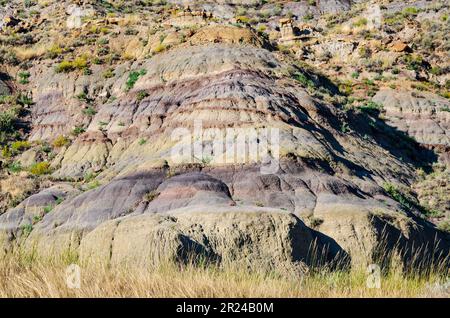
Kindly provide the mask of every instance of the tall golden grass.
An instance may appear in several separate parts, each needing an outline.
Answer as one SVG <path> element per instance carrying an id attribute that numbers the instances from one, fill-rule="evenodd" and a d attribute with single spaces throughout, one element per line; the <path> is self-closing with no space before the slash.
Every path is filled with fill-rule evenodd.
<path id="1" fill-rule="evenodd" d="M 21 253 L 12 253 L 0 258 L 0 297 L 43 297 L 47 298 L 100 297 L 169 297 L 235 297 L 239 298 L 254 297 L 322 298 L 331 297 L 449 297 L 448 290 L 434 286 L 446 284 L 445 273 L 437 271 L 428 271 L 427 274 L 411 272 L 407 274 L 403 271 L 396 269 L 391 270 L 381 276 L 381 288 L 370 289 L 367 285 L 368 275 L 363 267 L 349 271 L 339 270 L 332 271 L 325 268 L 313 271 L 300 277 L 285 277 L 272 273 L 257 273 L 242 269 L 217 267 L 213 265 L 204 266 L 182 265 L 168 262 L 155 268 L 122 267 L 112 268 L 95 264 L 81 265 L 81 284 L 79 289 L 70 289 L 66 282 L 66 270 L 68 265 L 79 261 L 69 255 L 52 260 L 43 260 Z"/>

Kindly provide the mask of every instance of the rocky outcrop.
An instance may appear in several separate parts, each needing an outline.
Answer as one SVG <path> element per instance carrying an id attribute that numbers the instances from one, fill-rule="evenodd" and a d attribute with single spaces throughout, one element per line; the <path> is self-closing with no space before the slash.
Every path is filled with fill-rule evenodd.
<path id="1" fill-rule="evenodd" d="M 350 0 L 318 0 L 316 1 L 321 13 L 330 14 L 334 14 L 350 10 L 352 1 Z"/>
<path id="2" fill-rule="evenodd" d="M 209 263 L 247 268 L 254 271 L 274 271 L 285 274 L 300 274 L 313 264 L 310 252 L 315 243 L 320 250 L 320 243 L 315 242 L 315 234 L 297 218 L 289 214 L 260 208 L 247 210 L 229 207 L 215 212 L 207 212 L 185 209 L 172 212 L 168 215 L 147 215 L 128 217 L 105 223 L 89 234 L 81 241 L 80 252 L 83 261 L 95 261 L 114 266 L 132 263 L 147 267 L 170 261 L 184 262 L 189 261 Z"/>
<path id="3" fill-rule="evenodd" d="M 282 246 L 291 246 L 291 240 L 306 240 L 310 250 L 301 252 L 302 260 L 309 254 L 327 255 L 325 262 L 347 262 L 351 259 L 353 266 L 375 261 L 382 247 L 389 246 L 388 253 L 398 252 L 406 263 L 412 259 L 411 251 L 419 254 L 414 246 L 437 245 L 432 251 L 420 251 L 425 259 L 446 252 L 446 237 L 413 215 L 401 211 L 397 203 L 382 194 L 363 192 L 353 183 L 344 183 L 336 178 L 329 177 L 327 183 L 323 183 L 327 177 L 314 174 L 310 168 L 287 162 L 282 165 L 286 173 L 262 177 L 256 168 L 233 171 L 226 169 L 212 169 L 205 173 L 181 171 L 174 177 L 170 177 L 162 170 L 115 180 L 106 185 L 61 203 L 34 225 L 25 243 L 27 247 L 46 255 L 56 255 L 71 250 L 100 258 L 104 263 L 112 260 L 116 264 L 130 261 L 137 257 L 136 251 L 146 251 L 139 260 L 145 262 L 159 262 L 161 258 L 178 258 L 178 252 L 188 256 L 191 246 L 197 246 L 200 250 L 198 257 L 205 257 L 211 261 L 219 256 L 230 261 L 241 261 L 246 258 L 236 251 L 237 246 L 227 241 L 230 236 L 259 235 L 273 239 L 271 230 L 262 235 L 251 226 L 267 218 L 272 219 L 272 213 L 279 215 L 271 225 L 276 230 L 287 218 L 303 225 L 297 218 L 304 220 L 316 229 L 305 229 L 305 233 L 296 238 L 289 235 L 281 239 Z M 277 252 L 269 248 L 271 243 L 252 238 L 252 244 L 262 244 L 247 253 L 256 253 L 255 264 L 266 263 L 262 250 L 267 247 L 264 253 L 278 259 Z M 2 230 L 4 241 L 14 241 L 19 231 L 16 224 Z M 137 238 L 109 237 L 118 226 L 130 235 L 137 235 Z M 108 254 L 102 246 L 110 245 L 111 240 L 120 247 L 116 254 Z M 18 210 L 14 209 L 2 216 L 2 220 L 17 219 Z M 229 249 L 208 245 L 211 240 L 225 242 Z M 215 224 L 222 224 L 225 233 L 215 226 L 208 230 L 206 220 L 211 220 Z M 199 242 L 197 238 L 198 233 L 205 235 L 204 241 Z M 171 228 L 170 235 L 165 236 L 164 227 Z M 141 230 L 130 230 L 127 226 L 138 226 Z M 282 268 L 286 267 L 288 260 L 284 258 Z M 226 223 L 230 214 L 234 222 Z M 198 226 L 203 227 L 203 231 L 196 233 Z M 182 215 L 182 222 L 177 221 L 178 214 Z M 294 266 L 297 261 L 291 260 L 290 266 Z M 241 230 L 234 232 L 235 225 Z M 132 249 L 129 244 L 138 244 Z M 148 245 L 151 240 L 158 243 Z M 304 265 L 311 265 L 307 260 Z"/>
<path id="4" fill-rule="evenodd" d="M 134 23 L 123 19 L 92 21 L 93 28 L 75 25 L 78 30 L 64 33 L 94 43 L 89 48 L 99 59 L 55 74 L 55 66 L 70 55 L 69 61 L 85 56 L 84 44 L 77 42 L 68 49 L 55 50 L 59 60 L 51 60 L 43 56 L 28 68 L 30 85 L 20 84 L 32 90 L 33 102 L 26 110 L 29 114 L 31 149 L 14 159 L 26 166 L 39 159 L 46 145 L 63 136 L 71 138 L 63 146 L 56 144 L 45 158 L 51 161 L 51 176 L 46 177 L 59 186 L 41 190 L 0 216 L 0 240 L 5 250 L 19 246 L 50 256 L 72 251 L 85 260 L 92 260 L 114 266 L 131 263 L 152 266 L 168 260 L 187 262 L 189 258 L 221 264 L 231 263 L 249 268 L 298 274 L 314 266 L 317 255 L 326 264 L 364 265 L 379 261 L 380 254 L 397 255 L 404 264 L 411 264 L 414 258 L 439 260 L 449 254 L 448 236 L 426 221 L 419 206 L 407 204 L 384 188 L 408 187 L 416 181 L 416 162 L 408 159 L 422 148 L 399 149 L 396 137 L 405 139 L 404 132 L 414 136 L 422 145 L 448 148 L 448 102 L 436 94 L 407 92 L 382 89 L 376 93 L 372 104 L 362 98 L 369 105 L 359 111 L 344 111 L 343 102 L 351 101 L 328 78 L 298 60 L 316 55 L 331 55 L 349 64 L 369 58 L 372 51 L 363 50 L 368 42 L 335 37 L 332 33 L 317 39 L 306 36 L 297 56 L 276 49 L 278 43 L 269 43 L 269 37 L 249 26 L 233 25 L 219 20 L 230 11 L 234 17 L 237 5 L 283 12 L 274 2 L 263 4 L 258 1 L 197 2 L 193 11 L 177 15 L 177 9 L 168 14 L 152 11 L 150 21 L 138 21 L 124 33 L 120 24 Z M 260 18 L 261 26 L 272 26 L 278 37 L 297 41 L 297 31 L 321 32 L 305 25 L 296 31 L 295 18 L 280 21 L 279 13 L 273 16 Z M 350 1 L 318 1 L 311 13 L 329 12 L 330 17 L 350 8 Z M 364 94 L 375 86 L 372 69 L 366 74 L 355 72 L 351 78 L 365 77 Z M 383 105 L 387 122 L 382 122 L 374 115 L 377 104 Z M 105 26 L 105 39 L 97 39 L 102 30 L 95 26 Z M 388 63 L 407 53 L 403 48 Z M 201 11 L 208 7 L 215 18 Z M 381 40 L 375 54 L 383 52 Z M 191 17 L 198 28 L 190 29 Z M 320 68 L 327 71 L 327 65 L 321 60 Z M 6 177 L 0 184 L 12 182 Z"/>
<path id="5" fill-rule="evenodd" d="M 436 146 L 447 153 L 450 146 L 450 138 L 449 134 L 450 128 L 450 102 L 443 98 L 434 94 L 425 92 L 416 92 L 387 89 L 383 89 L 377 93 L 373 99 L 376 102 L 382 104 L 390 124 L 402 131 L 413 137 L 420 143 L 432 146 Z"/>

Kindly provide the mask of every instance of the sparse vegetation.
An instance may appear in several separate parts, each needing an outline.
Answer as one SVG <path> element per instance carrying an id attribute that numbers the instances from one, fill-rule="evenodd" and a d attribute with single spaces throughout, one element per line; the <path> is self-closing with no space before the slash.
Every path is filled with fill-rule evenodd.
<path id="1" fill-rule="evenodd" d="M 61 148 L 66 146 L 70 144 L 70 141 L 66 136 L 60 135 L 52 142 L 53 147 L 57 148 Z"/>
<path id="2" fill-rule="evenodd" d="M 30 167 L 29 172 L 30 170 L 30 173 L 36 176 L 40 176 L 51 173 L 50 163 L 46 162 L 39 162 L 41 163 L 36 163 Z"/>
<path id="3" fill-rule="evenodd" d="M 71 61 L 67 60 L 63 61 L 56 66 L 55 71 L 58 73 L 68 73 L 77 70 L 83 70 L 87 68 L 88 66 L 88 62 L 86 58 L 84 57 L 79 57 Z"/>
<path id="4" fill-rule="evenodd" d="M 428 248 L 429 242 L 450 232 L 449 211 L 449 170 L 445 164 L 448 147 L 447 128 L 450 94 L 448 55 L 450 48 L 449 6 L 441 1 L 424 1 L 416 6 L 396 0 L 380 2 L 381 17 L 367 1 L 346 1 L 324 8 L 324 1 L 216 1 L 213 6 L 188 0 L 191 10 L 182 9 L 179 1 L 154 0 L 130 1 L 75 1 L 83 10 L 81 19 L 73 22 L 66 6 L 53 0 L 0 0 L 2 26 L 0 32 L 0 211 L 3 221 L 13 219 L 25 209 L 20 225 L 8 234 L 6 244 L 14 243 L 13 253 L 0 258 L 0 296 L 127 297 L 392 297 L 443 296 L 429 284 L 446 282 L 449 268 L 415 269 L 410 259 L 398 261 L 404 255 L 388 255 L 380 289 L 366 288 L 367 269 L 352 264 L 352 269 L 312 264 L 301 278 L 287 273 L 289 266 L 264 272 L 227 263 L 226 253 L 217 252 L 217 261 L 188 261 L 178 252 L 178 262 L 135 268 L 133 264 L 83 264 L 74 250 L 48 260 L 21 249 L 21 242 L 43 224 L 65 228 L 59 191 L 70 201 L 101 198 L 95 209 L 73 206 L 74 220 L 90 220 L 90 213 L 123 219 L 154 208 L 170 211 L 162 217 L 169 221 L 175 187 L 182 187 L 181 201 L 201 206 L 220 201 L 221 206 L 195 215 L 229 209 L 261 213 L 257 226 L 267 213 L 278 212 L 269 227 L 276 225 L 276 217 L 294 214 L 308 227 L 313 239 L 325 234 L 348 252 L 352 262 L 382 245 L 374 236 L 348 234 L 344 226 L 353 227 L 349 232 L 375 231 L 374 224 L 359 225 L 351 211 L 368 211 L 402 244 L 419 241 Z M 236 161 L 223 164 L 215 152 L 217 132 L 256 128 L 258 132 L 271 126 L 280 127 L 280 173 L 256 177 L 254 172 L 265 159 L 234 152 Z M 177 163 L 169 148 L 182 145 L 178 160 L 190 157 L 183 138 L 179 144 L 169 138 L 174 128 L 196 128 L 196 119 L 215 132 L 191 138 L 206 151 L 193 159 L 193 163 Z M 201 227 L 204 238 L 198 248 L 216 253 L 207 245 L 223 239 L 209 238 L 206 221 L 179 232 L 177 227 L 186 223 L 180 219 L 173 233 L 191 245 L 189 234 Z M 69 290 L 65 283 L 65 267 L 74 262 L 83 267 L 82 289 Z M 244 251 L 252 265 L 257 262 L 247 249 L 269 236 L 264 233 L 253 239 L 242 234 Z M 256 136 L 245 136 L 246 152 L 253 151 L 250 141 L 263 145 L 269 141 Z M 348 208 L 348 212 L 327 216 L 325 212 Z M 279 262 L 268 254 L 264 259 L 273 264 Z M 106 245 L 105 254 L 111 258 L 114 251 Z M 245 156 L 252 164 L 235 163 Z M 318 195 L 327 192 L 325 206 Z M 373 256 L 368 262 L 385 263 Z M 199 173 L 219 179 L 198 178 Z M 343 219 L 333 224 L 331 217 Z M 252 230 L 246 225 L 238 231 Z M 380 180 L 390 180 L 380 187 Z"/>
<path id="5" fill-rule="evenodd" d="M 140 77 L 145 75 L 147 73 L 146 70 L 143 69 L 139 71 L 134 71 L 129 74 L 128 79 L 126 83 L 126 90 L 128 91 L 132 89 L 133 88 Z"/>

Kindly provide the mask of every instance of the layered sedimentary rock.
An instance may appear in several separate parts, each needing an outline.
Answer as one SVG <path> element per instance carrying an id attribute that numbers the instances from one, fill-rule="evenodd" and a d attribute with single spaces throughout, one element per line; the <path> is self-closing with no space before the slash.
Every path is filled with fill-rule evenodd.
<path id="1" fill-rule="evenodd" d="M 75 138 L 72 144 L 61 148 L 51 163 L 55 180 L 79 180 L 94 172 L 102 186 L 79 193 L 75 189 L 41 192 L 0 217 L 1 230 L 0 238 L 6 250 L 18 243 L 44 254 L 56 254 L 71 250 L 78 252 L 82 258 L 99 260 L 114 265 L 123 263 L 156 264 L 167 258 L 183 262 L 190 256 L 204 258 L 211 262 L 235 262 L 257 267 L 298 272 L 311 265 L 311 246 L 315 246 L 327 262 L 349 260 L 354 264 L 372 262 L 385 245 L 389 252 L 397 252 L 405 263 L 409 262 L 417 246 L 434 246 L 419 252 L 422 257 L 448 255 L 448 237 L 423 219 L 416 208 L 406 209 L 383 190 L 384 183 L 407 184 L 413 181 L 415 167 L 399 158 L 387 144 L 364 138 L 361 131 L 345 133 L 342 128 L 342 112 L 332 104 L 313 97 L 295 77 L 304 71 L 289 58 L 283 58 L 252 30 L 230 26 L 209 26 L 199 31 L 184 43 L 144 61 L 126 62 L 116 68 L 113 76 L 105 79 L 101 68 L 92 67 L 93 75 L 69 74 L 54 74 L 53 65 L 41 65 L 31 70 L 32 76 L 43 78 L 34 89 L 31 140 L 52 140 L 59 135 L 69 135 L 79 124 L 87 127 L 86 132 Z M 53 204 L 60 197 L 66 198 L 29 228 L 24 222 L 34 216 L 27 208 Z M 232 144 L 243 137 L 241 149 L 229 158 L 212 148 L 217 140 Z M 437 130 L 430 143 L 441 142 L 445 134 Z M 354 129 L 365 124 L 362 118 L 354 117 Z M 131 85 L 130 72 L 138 77 Z M 86 117 L 88 107 L 96 110 Z M 266 141 L 270 149 L 261 149 Z M 88 106 L 89 97 L 96 101 Z"/>
<path id="2" fill-rule="evenodd" d="M 426 92 L 396 91 L 389 89 L 384 89 L 377 93 L 373 100 L 383 105 L 389 122 L 395 127 L 413 137 L 420 143 L 427 145 L 441 147 L 442 150 L 449 149 L 450 145 L 450 138 L 449 134 L 450 128 L 450 111 L 449 113 L 450 103 L 448 100 L 434 94 Z"/>

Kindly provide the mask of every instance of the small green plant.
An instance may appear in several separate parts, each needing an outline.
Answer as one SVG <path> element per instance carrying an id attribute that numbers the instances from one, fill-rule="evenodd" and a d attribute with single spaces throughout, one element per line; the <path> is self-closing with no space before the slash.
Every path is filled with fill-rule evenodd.
<path id="1" fill-rule="evenodd" d="M 48 58 L 53 59 L 57 58 L 57 57 L 63 53 L 63 49 L 58 45 L 56 44 L 52 46 L 47 50 L 47 54 Z"/>
<path id="2" fill-rule="evenodd" d="M 14 131 L 14 129 L 15 123 L 17 119 L 17 115 L 14 111 L 10 110 L 4 112 L 0 112 L 0 132 L 3 133 L 10 133 Z"/>
<path id="3" fill-rule="evenodd" d="M 22 225 L 20 228 L 22 232 L 22 236 L 23 234 L 26 238 L 27 237 L 30 235 L 33 230 L 33 225 L 31 224 L 25 224 L 27 225 Z"/>
<path id="4" fill-rule="evenodd" d="M 18 75 L 19 79 L 19 83 L 23 85 L 29 84 L 29 79 L 31 75 L 29 72 L 19 72 Z"/>
<path id="5" fill-rule="evenodd" d="M 31 166 L 29 170 L 31 174 L 36 175 L 34 176 L 39 176 L 52 173 L 51 172 L 51 170 L 50 163 L 46 162 L 39 162 L 41 163 L 36 163 Z"/>
<path id="6" fill-rule="evenodd" d="M 147 140 L 142 138 L 142 139 L 139 140 L 138 144 L 141 146 L 146 144 L 147 142 Z"/>
<path id="7" fill-rule="evenodd" d="M 344 82 L 339 84 L 339 91 L 343 94 L 347 96 L 350 96 L 353 92 L 353 85 L 351 81 L 346 81 Z"/>
<path id="8" fill-rule="evenodd" d="M 359 78 L 360 74 L 359 72 L 354 72 L 351 74 L 352 78 L 357 79 Z"/>
<path id="9" fill-rule="evenodd" d="M 367 113 L 376 114 L 382 111 L 383 110 L 383 106 L 373 101 L 368 101 L 366 102 L 360 106 L 359 107 L 360 110 Z"/>
<path id="10" fill-rule="evenodd" d="M 80 70 L 85 69 L 88 65 L 87 59 L 84 57 L 77 57 L 72 63 L 73 67 L 76 69 Z"/>
<path id="11" fill-rule="evenodd" d="M 307 22 L 308 21 L 310 21 L 314 19 L 314 15 L 311 13 L 307 13 L 303 16 L 303 20 Z"/>
<path id="12" fill-rule="evenodd" d="M 95 179 L 97 175 L 94 173 L 90 172 L 88 173 L 84 176 L 83 181 L 85 183 L 89 183 Z"/>
<path id="13" fill-rule="evenodd" d="M 88 62 L 86 58 L 84 57 L 77 57 L 75 60 L 71 61 L 65 60 L 60 63 L 56 66 L 55 71 L 58 73 L 68 73 L 77 70 L 83 70 L 87 68 L 88 66 Z"/>
<path id="14" fill-rule="evenodd" d="M 78 136 L 82 134 L 86 131 L 84 127 L 80 126 L 76 126 L 73 130 L 72 133 L 74 136 Z"/>
<path id="15" fill-rule="evenodd" d="M 417 16 L 420 11 L 421 10 L 415 7 L 407 7 L 402 11 L 402 15 L 405 17 Z"/>
<path id="16" fill-rule="evenodd" d="M 153 52 L 158 53 L 163 52 L 167 47 L 163 44 L 161 43 L 157 45 L 153 48 Z"/>
<path id="17" fill-rule="evenodd" d="M 126 83 L 126 90 L 128 91 L 132 89 L 133 88 L 140 77 L 145 75 L 148 72 L 144 69 L 143 69 L 139 71 L 134 71 L 129 74 L 128 79 Z"/>
<path id="18" fill-rule="evenodd" d="M 16 141 L 11 144 L 11 149 L 14 153 L 18 153 L 23 151 L 29 149 L 31 146 L 30 142 L 26 141 Z"/>
<path id="19" fill-rule="evenodd" d="M 51 212 L 54 208 L 54 206 L 50 204 L 46 206 L 45 206 L 43 210 L 45 215 L 46 214 L 47 214 Z"/>
<path id="20" fill-rule="evenodd" d="M 359 19 L 353 23 L 354 28 L 355 27 L 359 27 L 366 26 L 368 24 L 368 20 L 365 18 L 361 18 Z"/>
<path id="21" fill-rule="evenodd" d="M 16 103 L 23 106 L 28 106 L 33 104 L 33 102 L 32 98 L 27 95 L 21 94 L 19 94 L 16 99 Z"/>
<path id="22" fill-rule="evenodd" d="M 88 184 L 88 188 L 89 190 L 93 190 L 101 186 L 100 182 L 97 180 L 95 180 L 93 181 Z"/>
<path id="23" fill-rule="evenodd" d="M 87 116 L 91 117 L 95 116 L 97 112 L 96 111 L 93 107 L 90 106 L 88 107 L 87 108 L 83 110 L 83 114 L 85 114 Z"/>
<path id="24" fill-rule="evenodd" d="M 73 64 L 69 61 L 63 61 L 57 65 L 55 69 L 56 72 L 59 73 L 68 73 L 74 70 Z"/>
<path id="25" fill-rule="evenodd" d="M 103 73 L 103 77 L 106 79 L 109 79 L 114 77 L 115 76 L 114 71 L 113 69 L 109 69 L 107 70 Z"/>
<path id="26" fill-rule="evenodd" d="M 140 91 L 137 95 L 137 101 L 140 102 L 144 99 L 149 96 L 149 93 L 145 91 Z"/>
<path id="27" fill-rule="evenodd" d="M 7 166 L 8 171 L 10 171 L 12 173 L 17 173 L 21 171 L 22 171 L 22 166 L 20 162 L 15 161 L 13 162 Z"/>
<path id="28" fill-rule="evenodd" d="M 442 213 L 439 211 L 429 209 L 423 206 L 416 202 L 415 198 L 410 195 L 411 194 L 406 194 L 397 187 L 391 183 L 384 183 L 383 187 L 386 193 L 387 193 L 396 201 L 406 210 L 409 211 L 415 209 L 421 212 L 425 216 L 429 218 L 437 217 L 441 217 Z"/>
<path id="29" fill-rule="evenodd" d="M 43 217 L 41 215 L 37 215 L 33 217 L 33 223 L 34 225 L 42 221 Z"/>
<path id="30" fill-rule="evenodd" d="M 300 72 L 296 72 L 294 75 L 294 79 L 301 83 L 303 86 L 312 88 L 315 87 L 314 81 L 313 81 L 306 75 Z"/>
<path id="31" fill-rule="evenodd" d="M 12 155 L 12 153 L 10 149 L 6 144 L 2 149 L 2 152 L 1 153 L 3 158 L 10 158 Z"/>
<path id="32" fill-rule="evenodd" d="M 89 99 L 86 93 L 87 92 L 83 92 L 79 93 L 79 94 L 75 96 L 78 100 L 86 102 L 89 102 Z"/>
<path id="33" fill-rule="evenodd" d="M 70 141 L 66 136 L 60 135 L 52 142 L 53 147 L 57 148 L 61 148 L 70 144 Z"/>

